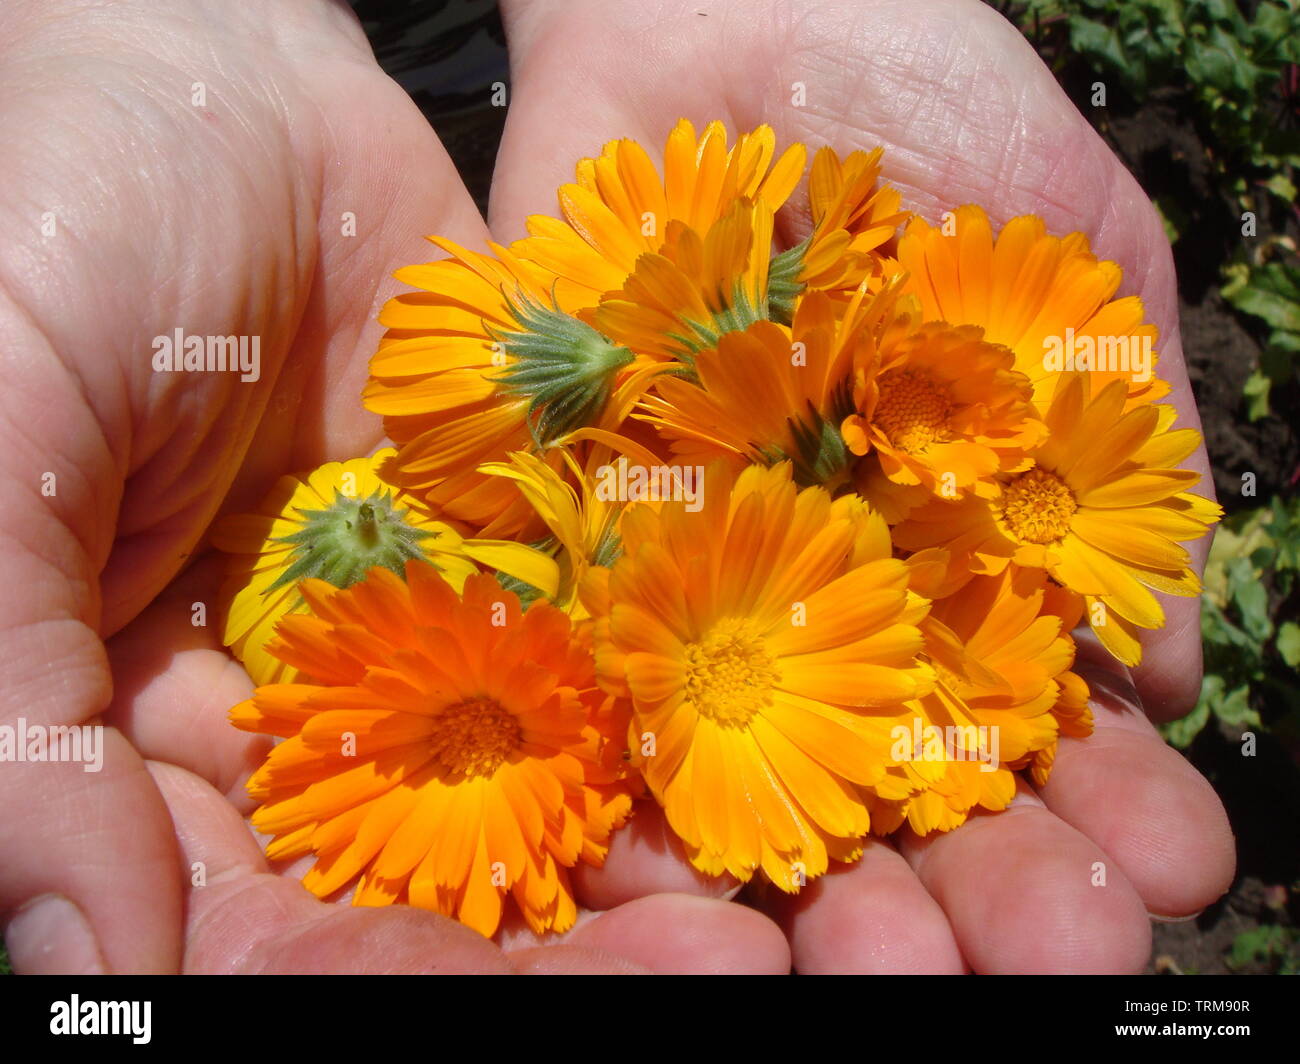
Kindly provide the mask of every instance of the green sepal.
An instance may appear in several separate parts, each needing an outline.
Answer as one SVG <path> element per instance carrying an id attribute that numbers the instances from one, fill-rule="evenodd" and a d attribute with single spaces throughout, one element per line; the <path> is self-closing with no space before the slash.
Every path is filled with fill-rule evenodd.
<path id="1" fill-rule="evenodd" d="M 433 536 L 434 532 L 412 526 L 405 521 L 406 510 L 394 507 L 391 492 L 380 488 L 365 499 L 348 498 L 335 489 L 335 499 L 329 508 L 321 510 L 299 510 L 306 527 L 276 541 L 294 545 L 293 561 L 265 593 L 308 579 L 321 579 L 341 589 L 361 580 L 372 567 L 382 566 L 404 577 L 407 560 L 429 560 L 419 541 Z"/>
<path id="2" fill-rule="evenodd" d="M 852 458 L 839 427 L 852 410 L 851 387 L 847 380 L 840 383 L 832 394 L 829 411 L 824 414 L 808 402 L 806 417 L 787 419 L 795 446 L 793 454 L 778 456 L 792 462 L 795 481 L 802 486 L 822 485 L 833 489 L 839 487 L 846 479 Z"/>
<path id="3" fill-rule="evenodd" d="M 797 279 L 804 266 L 804 257 L 810 245 L 811 238 L 807 238 L 799 244 L 773 257 L 770 264 L 768 282 L 768 314 L 771 320 L 787 326 L 792 323 L 795 302 L 806 286 Z"/>
<path id="4" fill-rule="evenodd" d="M 633 362 L 633 352 L 616 344 L 580 319 L 537 301 L 520 291 L 510 307 L 520 329 L 491 334 L 514 360 L 495 379 L 506 394 L 529 398 L 528 425 L 535 442 L 542 447 L 597 419 L 608 400 L 617 371 Z"/>

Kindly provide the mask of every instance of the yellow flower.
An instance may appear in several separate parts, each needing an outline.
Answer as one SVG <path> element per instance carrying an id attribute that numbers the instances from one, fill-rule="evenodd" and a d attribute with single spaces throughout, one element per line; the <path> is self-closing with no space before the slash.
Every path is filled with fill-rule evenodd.
<path id="1" fill-rule="evenodd" d="M 1051 583 L 1042 571 L 1009 566 L 1000 576 L 975 577 L 956 594 L 935 602 L 922 627 L 926 638 L 924 660 L 931 664 L 938 678 L 934 689 L 916 702 L 917 720 L 934 728 L 913 727 L 921 749 L 914 756 L 940 755 L 944 775 L 898 805 L 913 830 L 922 835 L 934 830 L 947 831 L 963 823 L 974 808 L 1003 810 L 1015 795 L 1014 771 L 1032 764 L 1035 783 L 1046 783 L 1060 733 L 1082 738 L 1092 732 L 1086 684 L 1070 670 L 1075 648 L 1069 633 L 1083 610 L 1080 597 Z"/>
<path id="2" fill-rule="evenodd" d="M 802 176 L 806 156 L 802 145 L 794 144 L 774 161 L 775 135 L 766 125 L 739 136 L 730 151 L 722 122 L 711 122 L 697 139 L 692 123 L 682 118 L 667 137 L 662 178 L 644 149 L 632 139 L 610 141 L 597 159 L 583 159 L 577 165 L 576 182 L 560 187 L 559 202 L 564 221 L 537 215 L 528 220 L 530 237 L 515 244 L 516 251 L 558 278 L 558 294 L 595 305 L 601 296 L 622 288 L 643 253 L 659 253 L 672 232 L 684 228 L 704 235 L 742 199 L 763 204 L 771 214 L 785 202 Z"/>
<path id="3" fill-rule="evenodd" d="M 999 572 L 1008 563 L 1044 569 L 1062 585 L 1084 596 L 1088 620 L 1100 640 L 1117 659 L 1130 666 L 1140 661 L 1138 630 L 1162 627 L 1165 613 L 1151 591 L 1183 596 L 1198 595 L 1201 585 L 1180 542 L 1198 539 L 1222 514 L 1220 506 L 1188 491 L 1200 478 L 1198 473 L 1176 468 L 1200 443 L 1200 435 L 1192 429 L 1169 430 L 1177 411 L 1161 404 L 1140 405 L 1126 411 L 1127 382 L 1113 380 L 1093 396 L 1087 374 L 1062 375 L 1045 419 L 1051 435 L 1033 454 L 1034 467 L 1005 480 L 997 500 L 971 498 L 955 503 L 934 501 L 917 508 L 894 530 L 895 542 L 905 550 L 944 547 L 951 551 L 954 565 L 978 573 Z"/>
<path id="4" fill-rule="evenodd" d="M 788 465 L 748 468 L 736 478 L 720 463 L 707 470 L 702 510 L 692 513 L 681 502 L 629 507 L 622 521 L 625 554 L 609 570 L 593 569 L 584 591 L 596 626 L 596 670 L 609 691 L 631 694 L 634 712 L 629 741 L 633 759 L 697 868 L 708 874 L 727 872 L 747 881 L 759 867 L 786 892 L 827 870 L 829 859 L 856 860 L 870 825 L 869 804 L 878 797 L 900 799 L 914 787 L 889 772 L 891 728 L 907 714 L 902 704 L 925 690 L 933 675 L 916 661 L 926 601 L 908 591 L 908 567 L 892 558 L 887 527 L 854 496 L 833 500 L 823 488 L 796 489 Z"/>
<path id="5" fill-rule="evenodd" d="M 907 274 L 905 291 L 919 298 L 924 320 L 981 327 L 986 342 L 1003 345 L 1015 352 L 1015 368 L 1031 380 L 1039 410 L 1045 410 L 1054 393 L 1057 374 L 1073 370 L 1093 370 L 1100 388 L 1114 378 L 1127 381 L 1128 406 L 1157 400 L 1168 394 L 1168 383 L 1155 376 L 1157 329 L 1143 320 L 1143 304 L 1137 296 L 1114 299 L 1123 274 L 1115 263 L 1097 259 L 1083 234 L 1075 232 L 1063 238 L 1048 235 L 1043 220 L 1033 215 L 1014 218 L 995 238 L 987 214 L 978 206 L 962 206 L 939 228 L 914 217 L 898 244 L 898 264 Z M 1090 351 L 1092 364 L 1062 363 L 1065 355 L 1082 359 Z"/>
<path id="6" fill-rule="evenodd" d="M 621 502 L 600 492 L 598 482 L 607 470 L 617 478 L 617 462 L 610 462 L 607 447 L 594 447 L 585 471 L 567 449 L 562 454 L 577 485 L 576 490 L 557 472 L 534 455 L 520 452 L 511 454 L 506 462 L 485 464 L 479 471 L 512 481 L 544 523 L 551 535 L 536 546 L 556 558 L 557 576 L 550 600 L 576 620 L 588 616 L 578 597 L 578 589 L 592 565 L 609 565 L 621 549 L 618 531 Z M 523 587 L 514 589 L 526 593 Z"/>
<path id="7" fill-rule="evenodd" d="M 264 686 L 230 714 L 237 727 L 283 737 L 248 783 L 249 792 L 262 803 L 251 819 L 258 829 L 274 836 L 266 852 L 273 859 L 317 855 L 303 885 L 324 898 L 358 880 L 353 905 L 404 903 L 441 912 L 489 936 L 497 930 L 508 893 L 534 931 L 569 929 L 577 917 L 567 867 L 603 863 L 610 834 L 627 817 L 631 804 L 616 736 L 626 728 L 626 710 L 595 686 L 589 642 L 561 611 L 541 601 L 522 612 L 518 599 L 482 573 L 466 580 L 463 599 L 429 566 L 411 562 L 403 580 L 387 569 L 373 569 L 363 581 L 343 590 L 312 580 L 302 586 L 312 614 L 287 618 L 274 648 L 278 655 L 318 682 Z"/>
<path id="8" fill-rule="evenodd" d="M 223 640 L 257 684 L 293 681 L 297 673 L 264 650 L 282 617 L 306 610 L 297 584 L 307 577 L 319 577 L 338 586 L 348 586 L 376 564 L 401 572 L 409 559 L 423 559 L 436 567 L 456 589 L 477 569 L 476 561 L 553 588 L 556 580 L 553 563 L 521 544 L 465 539 L 450 524 L 436 520 L 419 501 L 394 490 L 376 472 L 395 452 L 389 447 L 369 457 L 328 463 L 304 475 L 282 477 L 254 513 L 225 516 L 213 529 L 212 544 L 231 555 L 220 594 L 223 612 Z"/>

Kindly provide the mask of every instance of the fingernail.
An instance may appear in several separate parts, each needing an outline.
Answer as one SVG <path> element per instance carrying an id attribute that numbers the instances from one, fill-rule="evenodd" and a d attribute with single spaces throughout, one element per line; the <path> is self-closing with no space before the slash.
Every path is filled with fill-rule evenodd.
<path id="1" fill-rule="evenodd" d="M 1204 910 L 1189 915 L 1179 916 L 1169 916 L 1153 913 L 1148 914 L 1150 919 L 1154 922 L 1164 924 L 1176 924 L 1185 923 L 1197 920 Z"/>
<path id="2" fill-rule="evenodd" d="M 66 898 L 55 895 L 43 895 L 29 902 L 15 912 L 5 928 L 4 937 L 13 968 L 18 974 L 104 974 L 105 968 L 91 927 L 79 908 Z"/>

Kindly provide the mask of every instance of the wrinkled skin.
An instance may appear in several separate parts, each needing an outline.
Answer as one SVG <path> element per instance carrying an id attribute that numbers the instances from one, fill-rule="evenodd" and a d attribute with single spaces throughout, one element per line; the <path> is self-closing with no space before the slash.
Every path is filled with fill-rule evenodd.
<path id="1" fill-rule="evenodd" d="M 286 869 L 270 869 L 249 826 L 242 782 L 267 743 L 231 729 L 224 714 L 251 686 L 208 628 L 189 625 L 192 602 L 214 602 L 213 560 L 185 567 L 217 512 L 248 508 L 282 471 L 364 453 L 380 443 L 381 427 L 357 403 L 394 267 L 434 257 L 422 234 L 438 232 L 476 248 L 489 235 L 437 139 L 404 93 L 380 72 L 348 8 L 326 0 L 119 2 L 9 0 L 0 10 L 0 346 L 6 366 L 0 408 L 1 661 L 0 722 L 106 723 L 105 766 L 0 764 L 0 911 L 18 971 L 593 971 L 861 971 L 1139 971 L 1150 952 L 1148 913 L 1174 919 L 1196 913 L 1226 890 L 1233 873 L 1233 842 L 1219 799 L 1149 723 L 1190 709 L 1200 671 L 1195 602 L 1167 599 L 1170 627 L 1153 637 L 1133 678 L 1087 648 L 1098 731 L 1089 741 L 1064 740 L 1050 785 L 943 837 L 870 843 L 861 863 L 826 876 L 793 900 L 750 887 L 751 908 L 726 901 L 735 885 L 697 877 L 648 806 L 615 838 L 607 867 L 575 874 L 584 915 L 573 933 L 543 946 L 512 925 L 492 943 L 450 921 L 417 909 L 354 909 L 315 901 Z M 1171 255 L 1149 203 L 1013 29 L 976 0 L 748 0 L 610 4 L 604 0 L 505 3 L 513 92 L 490 208 L 496 238 L 520 236 L 525 213 L 554 211 L 554 188 L 609 137 L 631 135 L 655 150 L 676 118 L 723 119 L 732 131 L 769 121 L 780 140 L 887 149 L 885 175 L 927 217 L 968 200 L 985 204 L 997 222 L 1033 210 L 1057 233 L 1081 228 L 1147 302 L 1184 424 L 1197 424 L 1179 348 Z M 153 336 L 184 332 L 262 337 L 260 381 L 150 371 Z M 795 204 L 782 235 L 796 240 L 808 225 Z M 806 83 L 806 106 L 790 106 L 793 82 Z M 356 213 L 356 236 L 342 235 L 343 212 Z M 55 495 L 41 494 L 44 473 L 55 473 Z"/>

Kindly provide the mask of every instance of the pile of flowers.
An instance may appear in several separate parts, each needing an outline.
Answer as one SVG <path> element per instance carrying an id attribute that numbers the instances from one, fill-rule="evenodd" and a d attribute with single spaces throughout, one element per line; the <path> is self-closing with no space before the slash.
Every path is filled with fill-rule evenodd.
<path id="1" fill-rule="evenodd" d="M 723 125 L 680 122 L 667 138 L 661 171 L 637 142 L 613 141 L 559 190 L 560 218 L 531 217 L 526 238 L 481 252 L 431 237 L 447 257 L 396 273 L 413 291 L 390 300 L 362 402 L 382 418 L 393 448 L 283 479 L 257 513 L 225 519 L 214 539 L 230 556 L 224 638 L 260 687 L 231 713 L 236 727 L 280 737 L 248 785 L 272 858 L 316 857 L 303 882 L 322 898 L 350 890 L 355 905 L 421 905 L 493 935 L 509 897 L 532 929 L 565 931 L 577 917 L 568 869 L 604 861 L 612 835 L 644 802 L 657 801 L 695 868 L 796 891 L 835 862 L 854 862 L 870 834 L 944 831 L 1009 805 L 1020 773 L 1044 783 L 1061 736 L 1086 737 L 1093 726 L 1070 632 L 1082 621 L 1121 663 L 1138 663 L 1141 634 L 1165 621 L 1156 595 L 1200 592 L 1183 543 L 1203 535 L 1221 511 L 1191 491 L 1199 476 L 1179 466 L 1200 444 L 1196 431 L 1177 427 L 1138 298 L 1116 298 L 1121 270 L 1092 254 L 1084 235 L 1052 236 L 1035 216 L 994 227 L 979 206 L 960 207 L 934 226 L 902 209 L 900 193 L 880 181 L 881 152 L 783 151 L 765 126 L 728 143 Z M 805 179 L 811 212 L 803 240 L 774 254 L 774 217 Z"/>

